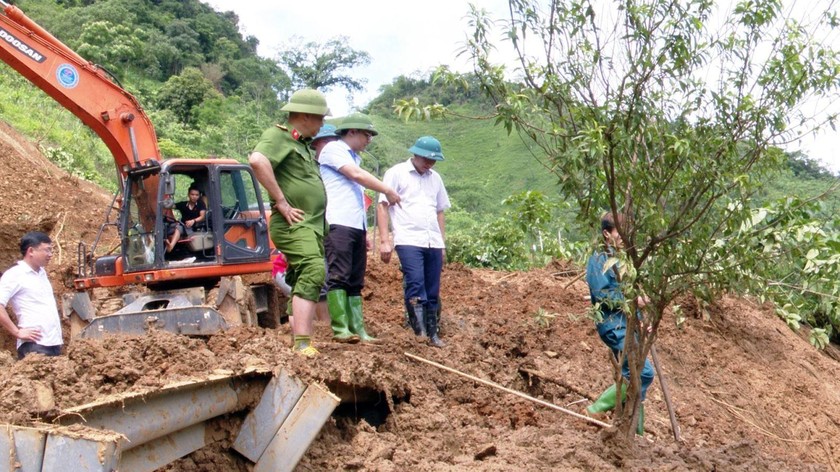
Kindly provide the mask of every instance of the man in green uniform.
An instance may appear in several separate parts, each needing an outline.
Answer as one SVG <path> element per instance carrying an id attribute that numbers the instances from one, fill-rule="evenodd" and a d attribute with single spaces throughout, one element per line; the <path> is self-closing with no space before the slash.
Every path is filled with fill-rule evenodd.
<path id="1" fill-rule="evenodd" d="M 329 112 L 324 95 L 316 90 L 304 89 L 294 93 L 288 103 L 280 110 L 289 112 L 288 125 L 274 125 L 264 132 L 249 159 L 257 178 L 268 193 L 272 207 L 270 234 L 276 248 L 286 256 L 288 263 L 286 281 L 292 288 L 292 300 L 294 351 L 309 357 L 317 356 L 318 352 L 312 345 L 313 320 L 320 290 L 325 281 L 324 252 L 326 193 L 314 155 L 308 146 L 312 138 L 317 134 Z"/>

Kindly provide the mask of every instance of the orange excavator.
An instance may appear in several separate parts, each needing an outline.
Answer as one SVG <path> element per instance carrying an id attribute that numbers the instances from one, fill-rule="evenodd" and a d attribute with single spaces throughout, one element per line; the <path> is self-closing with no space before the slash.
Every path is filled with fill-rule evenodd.
<path id="1" fill-rule="evenodd" d="M 86 337 L 98 337 L 110 333 L 142 333 L 153 327 L 184 334 L 210 334 L 237 324 L 276 326 L 279 322 L 276 296 L 273 283 L 243 284 L 240 275 L 270 271 L 273 249 L 268 236 L 268 222 L 259 186 L 250 167 L 232 159 L 162 159 L 153 125 L 135 98 L 125 90 L 101 67 L 84 59 L 12 5 L 0 0 L 0 58 L 80 119 L 102 139 L 114 157 L 120 188 L 91 247 L 79 242 L 77 293 L 64 300 L 64 313 L 71 318 L 71 332 Z M 188 187 L 198 188 L 206 204 L 205 228 L 187 231 L 172 251 L 167 251 L 167 226 L 174 218 L 175 199 L 186 198 Z M 94 289 L 132 286 L 139 285 L 147 288 L 124 296 L 125 307 L 102 317 L 89 296 Z M 117 228 L 120 241 L 119 253 L 94 257 L 98 243 L 109 226 Z"/>

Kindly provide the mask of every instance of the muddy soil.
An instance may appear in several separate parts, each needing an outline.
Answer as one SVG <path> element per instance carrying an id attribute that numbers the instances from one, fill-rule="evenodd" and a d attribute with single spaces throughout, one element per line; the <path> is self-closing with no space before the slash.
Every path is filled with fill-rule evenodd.
<path id="1" fill-rule="evenodd" d="M 193 379 L 218 371 L 242 372 L 250 367 L 283 368 L 306 381 L 317 381 L 355 401 L 340 405 L 300 463 L 298 470 L 484 470 L 838 470 L 840 448 L 835 439 L 840 427 L 840 363 L 811 347 L 801 334 L 794 333 L 765 306 L 739 298 L 724 298 L 713 308 L 710 319 L 691 317 L 680 329 L 663 321 L 657 350 L 672 393 L 683 441 L 675 444 L 659 382 L 651 388 L 646 404 L 647 436 L 622 449 L 605 440 L 609 433 L 578 419 L 406 357 L 407 352 L 578 412 L 612 382 L 605 349 L 584 313 L 587 307 L 585 284 L 569 273 L 566 265 L 525 272 L 503 273 L 448 264 L 444 269 L 442 331 L 446 347 L 438 350 L 417 341 L 402 325 L 401 282 L 396 263 L 385 265 L 370 257 L 364 300 L 368 329 L 385 342 L 381 346 L 332 344 L 327 325 L 317 325 L 315 337 L 322 356 L 309 361 L 290 354 L 288 329 L 239 328 L 208 338 L 190 338 L 159 332 L 143 337 L 114 337 L 102 341 L 67 339 L 65 355 L 53 359 L 35 355 L 19 362 L 13 358 L 13 341 L 7 333 L 0 334 L 0 423 L 28 424 L 59 416 L 63 410 L 119 393 L 149 391 L 174 381 Z M 104 192 L 57 169 L 7 125 L 0 123 L 0 205 L 4 214 L 0 228 L 0 271 L 20 257 L 17 246 L 21 234 L 35 228 L 50 233 L 60 248 L 48 271 L 58 298 L 68 290 L 75 271 L 77 241 L 91 242 L 112 198 Z M 248 461 L 230 449 L 229 434 L 243 418 L 233 415 L 217 420 L 218 441 L 164 468 L 173 471 L 212 471 L 251 470 Z"/>

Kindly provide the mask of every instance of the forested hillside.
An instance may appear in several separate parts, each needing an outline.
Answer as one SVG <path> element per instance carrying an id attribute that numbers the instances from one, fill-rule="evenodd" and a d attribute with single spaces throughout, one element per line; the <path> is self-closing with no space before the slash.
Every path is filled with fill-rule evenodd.
<path id="1" fill-rule="evenodd" d="M 17 4 L 31 17 L 69 46 L 111 72 L 123 87 L 135 95 L 150 115 L 158 133 L 162 152 L 167 157 L 223 156 L 244 159 L 262 130 L 280 118 L 278 110 L 294 83 L 278 58 L 261 58 L 256 55 L 257 38 L 241 36 L 236 14 L 218 12 L 196 0 L 132 0 L 72 1 L 20 0 Z M 370 170 L 381 170 L 407 157 L 406 148 L 420 135 L 433 134 L 442 140 L 448 160 L 437 168 L 446 178 L 456 209 L 470 214 L 469 220 L 487 223 L 504 211 L 502 199 L 528 189 L 542 192 L 550 202 L 559 203 L 553 171 L 534 149 L 529 149 L 518 136 L 494 125 L 493 103 L 484 98 L 475 80 L 466 89 L 432 84 L 428 77 L 396 77 L 364 111 L 373 114 L 382 134 L 372 145 L 365 163 Z M 0 116 L 41 144 L 53 160 L 74 173 L 106 186 L 112 186 L 113 167 L 110 155 L 98 138 L 58 105 L 4 64 L 0 64 Z M 814 195 L 827 187 L 832 177 L 799 155 L 796 173 L 784 171 L 778 183 L 768 187 L 765 198 L 774 199 L 794 191 L 800 196 Z M 414 96 L 425 102 L 436 102 L 460 110 L 463 118 L 410 123 L 397 119 L 392 111 L 393 100 Z M 828 197 L 829 208 L 837 207 L 835 197 Z"/>
<path id="2" fill-rule="evenodd" d="M 281 99 L 289 93 L 290 79 L 274 61 L 256 56 L 257 38 L 243 38 L 238 30 L 238 20 L 235 15 L 218 13 L 197 0 L 170 1 L 121 0 L 91 2 L 24 0 L 16 3 L 24 12 L 77 52 L 108 70 L 123 87 L 135 95 L 150 115 L 157 131 L 162 151 L 167 157 L 244 156 L 256 135 L 276 118 Z M 72 115 L 63 111 L 48 97 L 3 64 L 0 79 L 2 117 L 45 146 L 61 165 L 94 180 L 97 173 L 113 175 L 111 158 L 95 136 L 82 131 Z M 110 181 L 111 177 L 98 180 L 102 183 Z"/>

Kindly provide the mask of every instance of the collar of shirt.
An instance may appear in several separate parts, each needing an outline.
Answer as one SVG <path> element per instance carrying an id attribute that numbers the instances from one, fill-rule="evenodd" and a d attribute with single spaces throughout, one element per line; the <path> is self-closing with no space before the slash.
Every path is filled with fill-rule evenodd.
<path id="1" fill-rule="evenodd" d="M 291 136 L 294 140 L 302 143 L 307 144 L 311 142 L 312 138 L 308 138 L 301 135 L 297 129 L 292 128 L 290 131 Z"/>
<path id="2" fill-rule="evenodd" d="M 38 270 L 33 269 L 25 260 L 19 260 L 18 263 L 24 270 L 37 274 L 41 274 L 39 273 L 46 271 L 43 267 Z"/>
<path id="3" fill-rule="evenodd" d="M 416 168 L 413 163 L 412 158 L 409 158 L 406 162 L 409 168 L 409 173 L 413 173 L 417 175 L 422 178 L 425 178 L 429 176 L 434 174 L 435 171 L 432 169 L 430 169 L 424 173 L 421 174 Z"/>
<path id="4" fill-rule="evenodd" d="M 349 153 L 350 156 L 354 158 L 354 161 L 360 161 L 359 157 L 350 147 L 344 140 L 338 139 L 340 140 L 333 141 L 329 143 L 322 149 L 321 153 L 322 157 L 325 153 Z"/>

